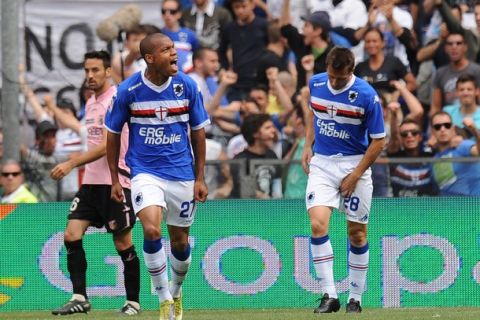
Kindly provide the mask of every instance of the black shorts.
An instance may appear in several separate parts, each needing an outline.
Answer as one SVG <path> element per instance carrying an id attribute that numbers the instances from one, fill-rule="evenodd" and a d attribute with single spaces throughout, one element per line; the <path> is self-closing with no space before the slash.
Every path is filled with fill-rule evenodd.
<path id="1" fill-rule="evenodd" d="M 82 185 L 80 189 L 76 194 L 71 204 L 68 219 L 74 219 L 90 221 L 92 225 L 98 228 L 105 226 L 109 233 L 116 233 L 124 230 L 133 228 L 136 218 L 131 203 L 131 193 L 129 189 L 124 188 L 124 203 L 119 203 L 111 199 L 111 185 Z"/>

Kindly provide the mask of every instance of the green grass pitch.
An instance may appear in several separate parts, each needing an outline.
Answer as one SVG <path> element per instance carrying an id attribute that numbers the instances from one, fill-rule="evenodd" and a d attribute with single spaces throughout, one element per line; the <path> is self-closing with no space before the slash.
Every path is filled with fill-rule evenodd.
<path id="1" fill-rule="evenodd" d="M 415 308 L 393 309 L 366 309 L 360 314 L 345 314 L 343 307 L 339 312 L 332 314 L 313 314 L 313 308 L 311 309 L 247 309 L 241 310 L 237 309 L 233 310 L 186 310 L 184 314 L 184 320 L 273 320 L 279 319 L 283 320 L 336 319 L 344 319 L 393 320 L 470 320 L 480 319 L 480 308 Z M 69 319 L 78 320 L 82 319 L 95 320 L 109 320 L 120 319 L 119 314 L 114 311 L 93 311 L 87 315 L 79 314 L 61 317 L 51 315 L 49 311 L 38 311 L 34 312 L 0 312 L 0 319 L 16 320 L 19 319 L 26 320 Z M 158 319 L 158 311 L 144 311 L 138 316 L 131 317 L 132 320 L 149 320 Z M 125 320 L 128 317 L 120 317 Z"/>

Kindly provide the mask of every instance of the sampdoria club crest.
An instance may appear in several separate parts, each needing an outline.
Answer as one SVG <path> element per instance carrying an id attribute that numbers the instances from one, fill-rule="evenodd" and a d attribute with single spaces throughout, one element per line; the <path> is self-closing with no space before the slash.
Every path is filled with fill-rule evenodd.
<path id="1" fill-rule="evenodd" d="M 175 95 L 179 97 L 183 94 L 184 90 L 183 84 L 173 84 L 173 88 Z"/>
<path id="2" fill-rule="evenodd" d="M 358 96 L 358 92 L 354 91 L 350 90 L 352 91 L 349 91 L 348 98 L 351 103 L 352 103 L 356 100 Z"/>

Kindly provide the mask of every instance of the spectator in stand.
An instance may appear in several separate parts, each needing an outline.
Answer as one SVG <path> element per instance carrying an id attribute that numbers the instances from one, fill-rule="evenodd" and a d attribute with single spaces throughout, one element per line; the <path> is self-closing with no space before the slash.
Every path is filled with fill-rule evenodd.
<path id="1" fill-rule="evenodd" d="M 302 63 L 302 58 L 309 55 L 314 62 L 313 73 L 321 73 L 326 71 L 326 57 L 328 52 L 334 47 L 330 40 L 329 33 L 331 29 L 330 19 L 328 13 L 324 11 L 317 11 L 303 18 L 305 22 L 303 29 L 303 34 L 300 34 L 298 30 L 290 24 L 288 24 L 288 19 L 281 19 L 284 23 L 281 28 L 281 35 L 288 39 L 288 44 L 290 48 L 295 54 L 297 61 L 296 65 L 298 74 L 297 83 L 297 90 L 299 90 L 307 84 L 307 75 Z"/>
<path id="2" fill-rule="evenodd" d="M 40 99 L 26 82 L 24 66 L 19 66 L 19 81 L 22 92 L 27 99 L 34 113 L 35 123 L 37 124 L 43 121 L 49 121 L 57 126 L 55 152 L 56 156 L 64 157 L 68 157 L 82 151 L 83 147 L 79 131 L 73 129 L 64 122 L 59 121 L 59 117 L 63 119 L 67 117 L 73 118 L 78 123 L 76 116 L 77 111 L 71 100 L 64 98 L 59 98 L 56 103 L 50 93 L 43 96 L 44 105 L 40 103 Z M 60 201 L 68 201 L 72 200 L 80 184 L 80 180 L 79 171 L 76 169 L 68 175 L 64 181 L 60 182 L 61 186 L 61 190 Z M 28 181 L 30 172 L 26 172 Z M 52 108 L 56 106 L 59 108 Z"/>
<path id="3" fill-rule="evenodd" d="M 224 199 L 229 197 L 233 187 L 233 179 L 230 170 L 230 165 L 226 162 L 219 164 L 206 164 L 205 169 L 205 182 L 208 188 L 209 192 L 207 199 Z M 211 139 L 206 139 L 206 160 L 222 160 L 220 161 L 228 160 L 228 158 L 221 143 Z"/>
<path id="4" fill-rule="evenodd" d="M 257 76 L 257 84 L 262 84 L 268 87 L 269 81 L 266 72 L 268 68 L 274 67 L 281 71 L 289 71 L 296 75 L 296 68 L 294 63 L 289 60 L 289 51 L 287 48 L 287 40 L 281 36 L 279 23 L 276 21 L 270 21 L 268 25 L 268 42 L 267 46 L 263 51 L 259 59 L 256 72 Z"/>
<path id="5" fill-rule="evenodd" d="M 449 33 L 458 33 L 463 34 L 465 39 L 469 39 L 467 43 L 468 50 L 466 56 L 471 61 L 475 61 L 476 55 L 476 51 L 478 47 L 476 37 L 470 30 L 463 28 L 460 22 L 462 19 L 462 12 L 459 6 L 450 7 L 445 3 L 438 7 L 442 14 L 440 17 L 444 16 L 439 28 L 438 36 L 435 38 L 430 40 L 426 45 L 419 49 L 416 56 L 419 63 L 432 59 L 434 65 L 437 69 L 449 63 L 449 57 L 445 50 L 445 46 L 446 38 Z M 472 44 L 472 40 L 474 40 L 475 44 Z M 429 0 L 434 2 L 437 0 Z"/>
<path id="6" fill-rule="evenodd" d="M 227 89 L 237 81 L 237 76 L 233 71 L 225 70 L 218 75 L 219 66 L 220 66 L 217 52 L 213 49 L 204 47 L 196 50 L 193 56 L 193 71 L 188 74 L 197 84 L 203 97 L 205 108 L 209 115 L 213 116 L 218 108 L 223 108 L 229 104 L 225 96 Z M 220 118 L 214 118 L 211 124 L 205 128 L 207 135 L 211 138 L 219 142 L 225 147 L 232 135 L 239 132 L 239 128 L 231 122 L 223 120 Z"/>
<path id="7" fill-rule="evenodd" d="M 62 195 L 61 184 L 50 177 L 50 171 L 59 163 L 68 160 L 70 156 L 55 154 L 57 128 L 51 121 L 45 120 L 38 124 L 35 132 L 36 138 L 36 143 L 34 148 L 29 149 L 22 145 L 21 148 L 21 154 L 22 164 L 25 169 L 26 179 L 31 191 L 37 198 L 41 202 L 50 202 L 61 201 Z"/>
<path id="8" fill-rule="evenodd" d="M 405 197 L 432 196 L 437 194 L 436 186 L 433 181 L 432 166 L 430 163 L 395 163 L 390 165 L 390 180 L 392 191 L 394 197 Z M 390 124 L 391 132 L 390 140 L 387 146 L 387 155 L 391 158 L 405 158 L 432 157 L 433 153 L 424 147 L 421 127 L 418 123 L 410 118 L 407 118 L 398 126 L 396 122 L 397 116 L 391 116 L 392 123 Z"/>
<path id="9" fill-rule="evenodd" d="M 207 47 L 203 47 L 196 50 L 193 55 L 193 70 L 188 74 L 198 85 L 204 100 L 205 108 L 209 114 L 212 114 L 218 107 L 228 105 L 228 101 L 224 95 L 230 85 L 233 85 L 237 79 L 237 75 L 232 71 L 227 70 L 218 75 L 218 73 L 220 66 L 218 54 L 215 50 Z"/>
<path id="10" fill-rule="evenodd" d="M 281 131 L 290 116 L 294 112 L 293 98 L 295 91 L 295 82 L 292 76 L 288 72 L 284 71 L 280 72 L 276 67 L 270 67 L 266 72 L 269 83 L 269 90 L 268 105 L 265 112 L 271 115 L 275 125 L 278 130 Z"/>
<path id="11" fill-rule="evenodd" d="M 452 6 L 448 5 L 448 0 L 435 0 L 435 5 L 439 12 L 442 18 L 446 25 L 447 29 L 449 33 L 461 33 L 464 37 L 468 49 L 466 56 L 471 61 L 475 61 L 479 47 L 479 44 L 476 36 L 473 31 L 466 28 L 462 26 L 462 9 L 458 3 Z M 458 15 L 454 14 L 454 8 L 457 14 Z"/>
<path id="12" fill-rule="evenodd" d="M 480 161 L 467 163 L 461 162 L 448 162 L 442 161 L 433 163 L 433 168 L 434 178 L 440 191 L 440 195 L 447 196 L 480 196 Z M 464 119 L 464 125 L 470 132 L 474 140 L 464 140 L 458 145 L 452 148 L 452 141 L 456 135 L 452 120 L 448 113 L 441 111 L 434 114 L 431 119 L 432 127 L 432 134 L 437 140 L 435 158 L 478 157 L 480 148 L 480 138 L 476 127 L 471 119 Z"/>
<path id="13" fill-rule="evenodd" d="M 395 88 L 390 85 L 390 81 L 402 79 L 406 82 L 407 89 L 412 92 L 414 92 L 416 88 L 416 81 L 414 76 L 409 70 L 397 57 L 390 55 L 385 55 L 384 48 L 385 46 L 384 35 L 380 29 L 372 27 L 366 31 L 364 38 L 365 50 L 368 54 L 368 58 L 357 65 L 355 69 L 355 75 L 369 82 L 377 91 L 384 90 L 392 92 Z"/>
<path id="14" fill-rule="evenodd" d="M 163 0 L 161 7 L 161 12 L 164 23 L 164 27 L 160 31 L 168 36 L 174 43 L 177 52 L 179 69 L 184 72 L 190 72 L 192 69 L 192 56 L 194 51 L 200 47 L 197 37 L 193 31 L 180 25 L 180 20 L 182 15 L 180 2 L 177 0 Z"/>
<path id="15" fill-rule="evenodd" d="M 251 88 L 255 85 L 257 65 L 259 59 L 268 42 L 267 35 L 267 20 L 256 16 L 254 12 L 255 5 L 253 0 L 232 0 L 231 2 L 235 17 L 235 20 L 229 23 L 225 29 L 219 50 L 222 67 L 227 70 L 232 69 L 239 76 L 236 84 L 231 87 L 227 95 L 229 101 L 242 101 L 247 95 Z M 231 52 L 231 59 L 228 58 Z"/>
<path id="16" fill-rule="evenodd" d="M 296 106 L 290 120 L 290 127 L 292 125 L 294 142 L 293 145 L 283 159 L 289 162 L 292 160 L 297 161 L 301 161 L 301 159 L 305 143 L 305 122 L 303 108 L 300 104 Z M 304 171 L 300 162 L 298 163 L 289 163 L 286 176 L 284 197 L 291 199 L 295 198 L 298 199 L 304 199 L 308 177 Z M 308 95 L 304 97 L 308 102 Z"/>
<path id="17" fill-rule="evenodd" d="M 74 156 L 85 149 L 86 144 L 82 143 L 81 132 L 78 128 L 81 126 L 76 116 L 76 110 L 71 100 L 63 98 L 58 100 L 56 104 L 55 103 L 50 95 L 45 95 L 44 98 L 47 108 L 46 108 L 54 117 L 59 129 L 56 134 L 56 139 L 55 154 L 62 156 Z M 81 173 L 83 172 L 83 168 L 75 168 L 61 181 L 62 191 L 61 201 L 71 201 L 74 197 L 81 183 Z"/>
<path id="18" fill-rule="evenodd" d="M 458 77 L 463 74 L 470 74 L 474 75 L 477 87 L 480 85 L 480 66 L 474 62 L 470 61 L 466 56 L 467 48 L 464 37 L 461 33 L 454 33 L 452 32 L 446 37 L 445 50 L 449 58 L 449 64 L 438 69 L 433 80 L 433 89 L 430 116 L 442 110 L 445 105 L 456 103 L 455 87 Z"/>
<path id="19" fill-rule="evenodd" d="M 417 43 L 413 29 L 413 20 L 411 14 L 407 11 L 402 9 L 396 5 L 394 1 L 378 0 L 372 0 L 368 12 L 368 20 L 367 24 L 355 32 L 355 39 L 359 40 L 363 39 L 366 31 L 373 27 L 377 27 L 384 35 L 385 46 L 384 47 L 385 55 L 392 55 L 397 57 L 406 66 L 410 66 L 410 69 L 415 73 L 417 69 L 416 53 L 417 49 Z"/>
<path id="20" fill-rule="evenodd" d="M 365 3 L 361 0 L 324 0 L 320 1 L 311 1 L 311 11 L 325 11 L 329 13 L 332 29 L 330 36 L 335 45 L 350 47 L 356 58 L 356 62 L 363 60 L 363 47 L 355 37 L 355 31 L 364 26 L 368 20 L 368 15 Z"/>
<path id="21" fill-rule="evenodd" d="M 5 161 L 1 167 L 0 185 L 3 187 L 3 193 L 0 199 L 0 204 L 11 203 L 37 203 L 38 201 L 36 197 L 30 192 L 24 182 L 24 175 L 22 169 L 20 165 L 16 160 L 11 159 Z"/>
<path id="22" fill-rule="evenodd" d="M 193 0 L 193 5 L 190 7 L 183 10 L 181 21 L 182 25 L 194 31 L 198 39 L 200 46 L 211 48 L 217 51 L 222 37 L 222 33 L 225 28 L 232 20 L 232 18 L 229 11 L 223 7 L 218 5 L 212 0 Z"/>
<path id="23" fill-rule="evenodd" d="M 246 159 L 247 176 L 250 175 L 249 169 L 250 165 L 249 160 L 258 159 L 278 159 L 277 155 L 271 150 L 276 140 L 276 129 L 268 114 L 257 114 L 246 117 L 242 125 L 242 134 L 249 145 L 245 150 L 235 156 L 234 159 Z M 278 198 L 282 197 L 281 176 L 280 170 L 275 165 L 269 164 L 263 164 L 256 167 L 254 173 L 256 187 L 254 197 L 258 199 L 265 199 Z M 241 194 L 240 190 L 241 184 L 241 176 L 238 170 L 235 172 L 234 187 L 232 193 L 232 198 L 238 198 Z"/>
<path id="24" fill-rule="evenodd" d="M 443 110 L 451 115 L 453 124 L 458 128 L 464 129 L 464 119 L 469 118 L 473 120 L 475 127 L 480 128 L 480 110 L 478 107 L 476 100 L 476 96 L 478 89 L 475 77 L 469 74 L 463 74 L 458 77 L 456 84 L 456 95 L 459 101 L 459 104 L 450 105 L 443 107 Z M 469 130 L 462 130 L 463 136 L 465 137 L 469 137 Z"/>
<path id="25" fill-rule="evenodd" d="M 147 29 L 141 25 L 136 25 L 133 29 L 126 33 L 126 39 L 124 45 L 124 50 L 113 55 L 111 64 L 112 66 L 112 78 L 116 84 L 120 83 L 134 73 L 145 69 L 146 65 L 140 54 L 139 47 L 140 41 L 148 35 Z"/>
<path id="26" fill-rule="evenodd" d="M 388 154 L 388 146 L 393 135 L 396 135 L 399 126 L 404 118 L 408 118 L 418 123 L 422 123 L 424 111 L 420 102 L 408 89 L 403 81 L 395 80 L 391 80 L 390 85 L 394 92 L 379 91 L 382 105 L 386 136 L 385 137 L 386 144 L 380 156 L 379 161 L 372 164 L 373 196 L 378 197 L 386 197 L 391 195 L 389 167 L 384 159 Z M 407 108 L 405 116 L 402 110 L 402 107 L 398 101 L 399 98 L 402 98 Z"/>
<path id="27" fill-rule="evenodd" d="M 270 20 L 276 20 L 281 19 L 284 14 L 284 10 L 288 13 L 289 19 L 289 23 L 299 30 L 301 30 L 303 26 L 304 22 L 301 18 L 307 16 L 311 11 L 311 0 L 268 0 L 267 3 L 268 10 L 270 13 Z"/>

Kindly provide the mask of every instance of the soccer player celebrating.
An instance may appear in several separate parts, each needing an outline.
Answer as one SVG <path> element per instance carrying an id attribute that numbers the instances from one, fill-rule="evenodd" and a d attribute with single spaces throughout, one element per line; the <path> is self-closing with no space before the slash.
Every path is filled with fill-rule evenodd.
<path id="1" fill-rule="evenodd" d="M 191 260 L 191 249 L 188 241 L 189 229 L 194 219 L 197 201 L 205 202 L 208 192 L 204 179 L 205 153 L 205 132 L 204 127 L 210 123 L 208 115 L 204 108 L 202 97 L 195 82 L 184 74 L 178 71 L 176 50 L 172 41 L 165 35 L 157 33 L 148 36 L 141 41 L 140 48 L 141 54 L 147 65 L 145 72 L 137 72 L 121 84 L 111 109 L 107 114 L 106 125 L 108 132 L 107 156 L 112 178 L 112 197 L 118 201 L 122 201 L 124 196 L 117 177 L 121 129 L 125 123 L 130 123 L 129 149 L 126 157 L 127 163 L 132 172 L 132 200 L 134 211 L 142 223 L 144 236 L 144 259 L 160 301 L 160 319 L 169 319 L 172 305 L 174 305 L 175 320 L 182 319 L 183 312 L 181 287 L 187 273 Z M 172 280 L 169 288 L 167 269 L 167 257 L 161 241 L 161 220 L 166 220 L 171 246 L 170 261 Z"/>
<path id="2" fill-rule="evenodd" d="M 350 292 L 346 309 L 347 313 L 361 313 L 361 298 L 364 290 L 369 257 L 368 243 L 366 237 L 373 189 L 370 166 L 379 155 L 384 146 L 385 135 L 382 109 L 377 94 L 367 82 L 354 76 L 354 57 L 349 49 L 336 47 L 326 57 L 327 72 L 315 75 L 309 81 L 311 112 L 307 112 L 306 127 L 306 140 L 302 158 L 302 165 L 309 176 L 306 191 L 306 204 L 312 229 L 311 246 L 312 259 L 317 276 L 320 280 L 323 295 L 319 307 L 314 310 L 315 313 L 329 313 L 339 311 L 340 305 L 335 286 L 333 272 L 333 252 L 328 233 L 329 222 L 334 207 L 345 213 L 347 218 L 347 228 L 350 247 L 348 259 Z M 370 145 L 368 135 L 371 139 Z"/>

